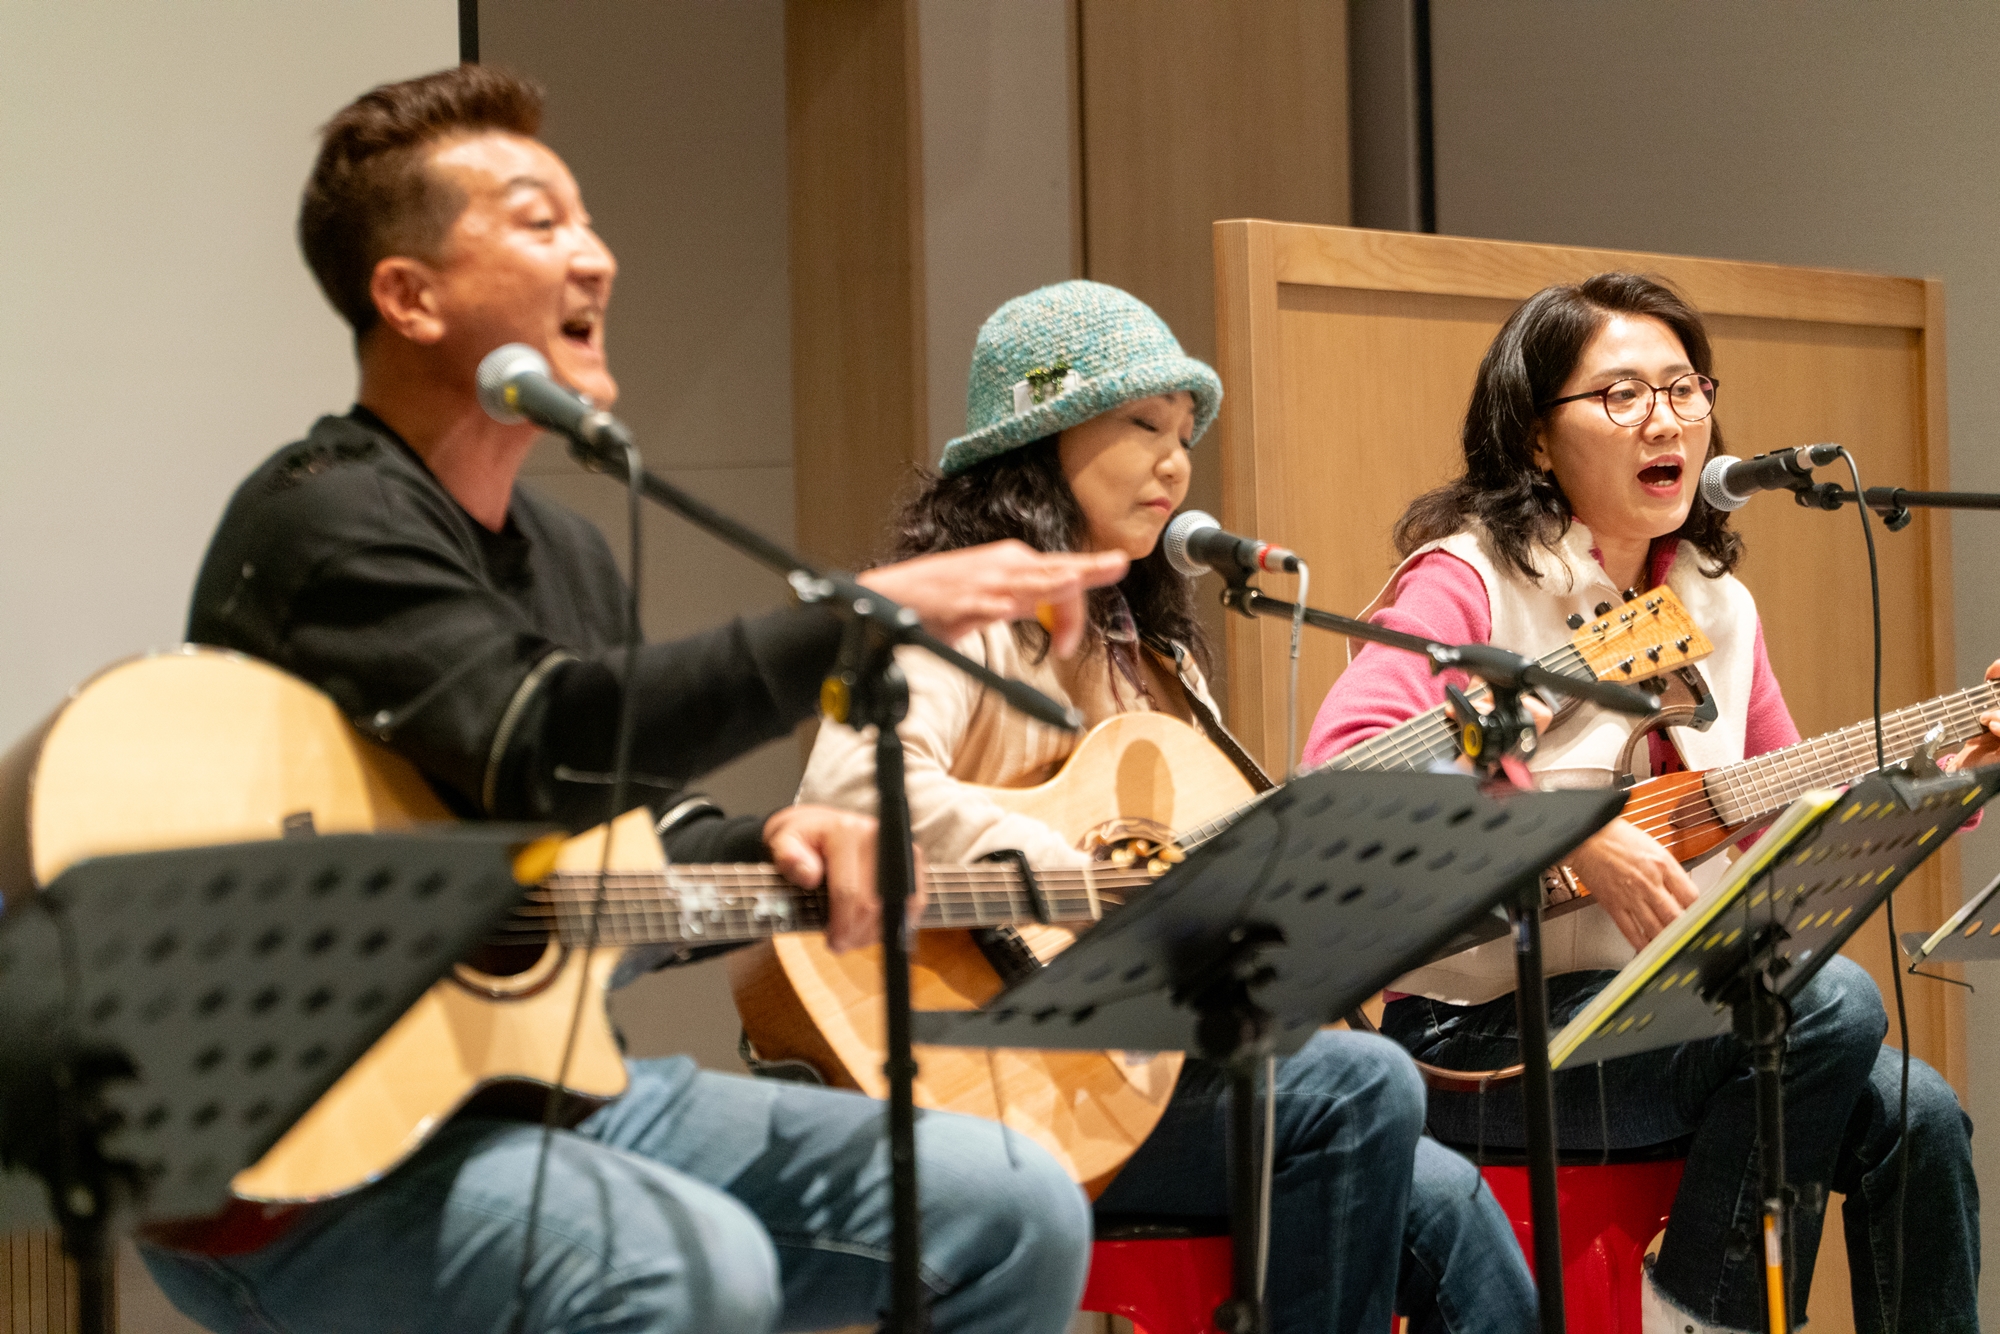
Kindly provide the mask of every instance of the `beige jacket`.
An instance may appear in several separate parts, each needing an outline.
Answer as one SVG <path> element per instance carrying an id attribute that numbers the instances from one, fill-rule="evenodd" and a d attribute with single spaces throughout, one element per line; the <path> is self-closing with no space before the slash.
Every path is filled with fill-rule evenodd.
<path id="1" fill-rule="evenodd" d="M 915 843 L 935 862 L 967 862 L 1001 849 L 1019 849 L 1037 866 L 1077 866 L 1087 860 L 1058 833 L 1040 821 L 1003 810 L 979 791 L 979 787 L 1028 787 L 1050 780 L 1072 753 L 1082 734 L 1068 734 L 1025 717 L 967 676 L 923 651 L 905 648 L 897 656 L 910 685 L 910 712 L 899 730 L 904 742 L 907 785 Z M 1156 708 L 1193 722 L 1172 664 L 1143 651 L 1150 701 L 1113 668 L 1102 643 L 1066 663 L 1022 647 L 1009 625 L 995 625 L 963 639 L 954 647 L 1000 674 L 1021 680 L 1082 713 L 1086 729 L 1121 713 Z M 861 732 L 824 720 L 798 792 L 798 801 L 874 812 L 873 731 Z M 1215 708 L 1197 669 L 1189 663 L 1190 682 L 1206 705 Z"/>

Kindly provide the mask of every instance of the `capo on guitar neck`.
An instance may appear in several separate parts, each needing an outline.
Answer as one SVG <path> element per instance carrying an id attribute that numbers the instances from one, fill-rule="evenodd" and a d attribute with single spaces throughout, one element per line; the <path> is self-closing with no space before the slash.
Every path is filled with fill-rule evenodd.
<path id="1" fill-rule="evenodd" d="M 1052 925 L 1057 918 L 1024 852 L 1017 849 L 1000 849 L 979 859 L 984 862 L 1013 864 L 1019 875 L 1036 921 L 1043 926 Z"/>

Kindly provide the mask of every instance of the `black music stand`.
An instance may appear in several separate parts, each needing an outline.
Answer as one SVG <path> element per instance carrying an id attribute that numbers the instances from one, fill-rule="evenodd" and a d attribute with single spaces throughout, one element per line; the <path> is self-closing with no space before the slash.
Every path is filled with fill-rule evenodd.
<path id="1" fill-rule="evenodd" d="M 1921 965 L 1928 960 L 1947 962 L 1981 961 L 2000 958 L 2000 913 L 1995 912 L 1994 896 L 2000 892 L 2000 876 L 1996 876 L 1970 898 L 1953 916 L 1928 937 L 1919 932 L 1903 933 L 1900 944 L 1909 957 L 1908 972 L 1951 982 L 1957 980 L 1920 972 Z"/>
<path id="2" fill-rule="evenodd" d="M 1551 1066 L 1597 1062 L 1734 1032 L 1753 1052 L 1770 1320 L 1774 1334 L 1789 1334 L 1789 1189 L 1784 1185 L 1781 1063 L 1791 1001 L 1905 878 L 2000 789 L 2000 764 L 1950 775 L 1916 778 L 1895 769 L 1871 777 L 1842 793 L 1825 789 L 1799 798 L 1722 879 L 1645 948 L 1552 1042 Z"/>
<path id="3" fill-rule="evenodd" d="M 1470 921 L 1515 893 L 1618 814 L 1625 801 L 1622 791 L 1497 792 L 1468 776 L 1321 770 L 1274 793 L 1039 971 L 976 1011 L 918 1013 L 918 1039 L 942 1045 L 1190 1051 L 1228 1067 L 1231 1110 L 1229 1157 L 1235 1293 L 1215 1317 L 1232 1334 L 1260 1332 L 1268 1182 L 1256 1151 L 1255 1087 L 1258 1073 L 1450 939 Z"/>
<path id="4" fill-rule="evenodd" d="M 484 937 L 524 895 L 513 874 L 513 851 L 541 829 L 468 824 L 387 835 L 335 835 L 98 858 L 80 863 L 0 918 L 0 1162 L 39 1174 L 80 1276 L 81 1331 L 110 1331 L 115 1236 L 132 1223 L 205 1217 L 229 1203 L 231 1177 L 257 1160 L 432 984 Z"/>

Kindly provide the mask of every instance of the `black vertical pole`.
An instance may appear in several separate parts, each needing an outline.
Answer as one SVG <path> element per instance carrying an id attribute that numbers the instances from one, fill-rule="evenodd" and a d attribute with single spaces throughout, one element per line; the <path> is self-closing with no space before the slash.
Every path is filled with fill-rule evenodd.
<path id="1" fill-rule="evenodd" d="M 1232 1299 L 1216 1317 L 1217 1326 L 1228 1334 L 1262 1334 L 1265 1325 L 1261 1294 L 1263 1238 L 1261 1128 L 1258 1115 L 1257 1072 L 1265 1062 L 1256 1050 L 1247 1048 L 1230 1061 L 1228 1080 L 1229 1139 L 1227 1145 L 1229 1198 L 1232 1238 Z"/>
<path id="2" fill-rule="evenodd" d="M 479 25 L 479 0 L 458 0 L 458 27 L 460 60 L 462 64 L 477 64 L 480 60 Z"/>
<path id="3" fill-rule="evenodd" d="M 1425 233 L 1437 233 L 1437 218 L 1431 13 L 1429 0 L 1412 0 L 1412 31 L 1418 202 L 1418 230 Z"/>
<path id="4" fill-rule="evenodd" d="M 1512 911 L 1517 961 L 1517 1014 L 1524 1068 L 1523 1090 L 1535 1263 L 1541 1334 L 1565 1334 L 1562 1256 L 1556 1175 L 1557 1159 L 1553 1110 L 1553 1091 L 1548 1049 L 1548 1007 L 1542 960 L 1540 886 L 1538 877 L 1524 883 Z"/>
<path id="5" fill-rule="evenodd" d="M 1740 1006 L 1735 1017 L 1738 1036 L 1747 1036 L 1752 1049 L 1762 1211 L 1759 1251 L 1765 1267 L 1768 1327 L 1774 1334 L 1789 1334 L 1790 1235 L 1785 1181 L 1782 1070 L 1784 1037 L 1790 1019 L 1786 1003 L 1771 990 L 1765 978 L 1752 980 L 1749 1000 Z"/>
<path id="6" fill-rule="evenodd" d="M 923 1304 L 920 1271 L 921 1226 L 914 1130 L 913 1083 L 917 1067 L 911 1050 L 910 985 L 905 914 L 915 875 L 911 825 L 905 786 L 904 753 L 896 726 L 907 710 L 907 685 L 892 658 L 880 666 L 870 687 L 881 692 L 872 703 L 878 730 L 876 753 L 879 823 L 877 856 L 885 989 L 887 1045 L 885 1072 L 890 1087 L 886 1115 L 891 1168 L 892 1222 L 889 1329 L 894 1334 L 918 1334 L 929 1327 Z"/>

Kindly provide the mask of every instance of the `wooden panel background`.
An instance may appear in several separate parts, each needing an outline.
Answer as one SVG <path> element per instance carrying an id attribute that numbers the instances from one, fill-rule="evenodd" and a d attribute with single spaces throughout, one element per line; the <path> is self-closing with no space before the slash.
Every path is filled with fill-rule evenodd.
<path id="1" fill-rule="evenodd" d="M 1652 273 L 1673 281 L 1709 318 L 1721 388 L 1716 416 L 1728 451 L 1741 456 L 1820 440 L 1847 443 L 1862 463 L 1865 484 L 1946 487 L 1941 289 L 1919 280 L 1639 254 L 1232 220 L 1214 226 L 1220 368 L 1229 391 L 1222 418 L 1225 526 L 1294 546 L 1311 563 L 1313 604 L 1353 613 L 1371 601 L 1396 563 L 1389 530 L 1408 500 L 1459 471 L 1458 431 L 1480 355 L 1510 310 L 1540 287 L 1615 268 Z M 1749 551 L 1739 573 L 1758 599 L 1771 659 L 1801 733 L 1810 736 L 1866 717 L 1871 699 L 1867 559 L 1853 509 L 1826 515 L 1769 495 L 1755 500 L 1735 518 Z M 1941 515 L 1921 515 L 1901 534 L 1877 531 L 1883 594 L 1884 708 L 1898 707 L 1954 688 L 1948 526 Z M 1284 762 L 1284 626 L 1230 619 L 1231 724 L 1272 766 Z M 1963 1006 L 1953 988 L 1914 980 L 1907 990 L 1912 1050 L 1965 1089 Z M 1899 929 L 1932 928 L 1958 903 L 1956 851 L 1948 849 L 1898 894 Z M 1319 635 L 1308 641 L 1301 663 L 1300 736 L 1347 660 L 1344 641 Z M 1843 1252 L 1830 1239 L 1813 1290 L 1816 1328 L 1849 1328 Z M 1872 923 L 1849 949 L 1889 994 L 1887 933 Z M 1289 594 L 1289 581 L 1270 580 L 1272 592 Z"/>
<path id="2" fill-rule="evenodd" d="M 75 1267 L 62 1252 L 59 1234 L 53 1231 L 26 1231 L 0 1235 L 0 1329 L 9 1334 L 72 1334 L 78 1327 L 77 1277 Z"/>
<path id="3" fill-rule="evenodd" d="M 789 180 L 796 547 L 814 558 L 853 568 L 877 556 L 894 500 L 905 489 L 910 466 L 928 461 L 922 267 L 922 165 L 915 0 L 788 0 L 785 9 L 786 117 Z"/>
<path id="4" fill-rule="evenodd" d="M 1325 0 L 1261 0 L 1249 5 L 1205 0 L 1077 0 L 1078 142 L 1082 276 L 1124 288 L 1152 306 L 1168 323 L 1191 356 L 1216 361 L 1211 227 L 1215 219 L 1252 215 L 1341 225 L 1351 221 L 1348 120 L 1347 6 Z M 1196 450 L 1188 505 L 1218 513 L 1222 495 L 1219 438 L 1213 431 Z M 1204 601 L 1202 609 L 1211 632 L 1220 634 L 1222 610 Z M 1227 694 L 1226 667 L 1218 663 L 1217 696 Z"/>

